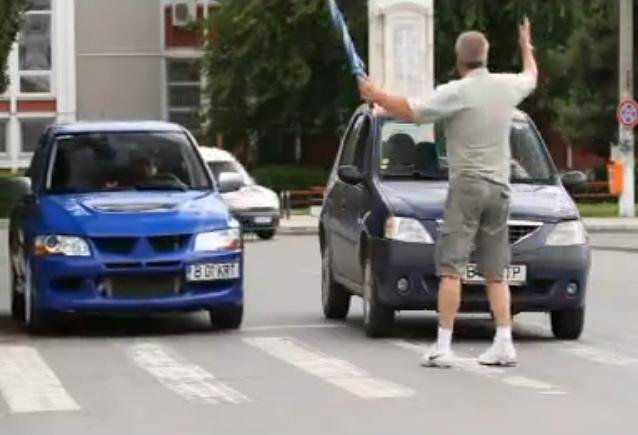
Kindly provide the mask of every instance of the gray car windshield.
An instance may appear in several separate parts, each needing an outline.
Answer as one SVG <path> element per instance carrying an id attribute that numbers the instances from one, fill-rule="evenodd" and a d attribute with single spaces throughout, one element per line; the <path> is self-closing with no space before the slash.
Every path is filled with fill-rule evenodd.
<path id="1" fill-rule="evenodd" d="M 442 130 L 442 125 L 420 125 L 401 122 L 389 119 L 384 121 L 381 127 L 381 153 L 379 165 L 381 176 L 385 178 L 408 178 L 442 180 L 448 180 L 448 164 L 446 154 L 446 142 Z M 527 121 L 514 120 L 510 135 L 511 157 L 511 183 L 542 184 L 554 184 L 553 171 L 542 143 L 537 133 Z"/>
<path id="2" fill-rule="evenodd" d="M 92 133 L 57 136 L 53 151 L 53 159 L 49 176 L 48 191 L 54 193 L 115 191 L 130 190 L 170 190 L 211 189 L 211 183 L 187 136 L 181 132 L 127 132 L 125 133 Z"/>

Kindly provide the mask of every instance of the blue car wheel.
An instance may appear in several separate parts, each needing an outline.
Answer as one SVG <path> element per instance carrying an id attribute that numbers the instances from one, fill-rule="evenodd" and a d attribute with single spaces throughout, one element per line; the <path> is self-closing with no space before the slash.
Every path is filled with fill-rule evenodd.
<path id="1" fill-rule="evenodd" d="M 212 324 L 219 329 L 238 329 L 241 325 L 243 318 L 243 304 L 215 308 L 209 311 Z"/>
<path id="2" fill-rule="evenodd" d="M 49 325 L 49 316 L 45 313 L 37 309 L 37 302 L 35 299 L 34 294 L 36 290 L 33 283 L 31 265 L 24 259 L 24 275 L 22 279 L 24 284 L 24 291 L 23 295 L 24 303 L 24 320 L 27 331 L 33 335 L 40 335 L 44 333 Z"/>

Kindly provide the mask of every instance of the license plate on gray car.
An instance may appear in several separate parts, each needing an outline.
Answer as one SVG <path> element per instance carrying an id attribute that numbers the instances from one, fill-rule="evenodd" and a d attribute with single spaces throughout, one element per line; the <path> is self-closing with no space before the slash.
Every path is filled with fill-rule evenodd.
<path id="1" fill-rule="evenodd" d="M 513 286 L 517 286 L 524 285 L 527 280 L 527 269 L 526 265 L 510 265 L 505 268 L 504 275 L 509 284 Z M 478 273 L 478 269 L 476 264 L 469 264 L 466 269 L 464 274 L 463 281 L 464 283 L 473 284 L 484 284 L 486 279 Z"/>

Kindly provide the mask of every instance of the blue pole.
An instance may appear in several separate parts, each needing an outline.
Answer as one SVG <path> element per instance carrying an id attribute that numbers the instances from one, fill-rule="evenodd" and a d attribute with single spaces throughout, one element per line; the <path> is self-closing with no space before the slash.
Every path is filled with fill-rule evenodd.
<path id="1" fill-rule="evenodd" d="M 365 65 L 358 54 L 354 45 L 344 18 L 335 1 L 336 0 L 327 0 L 328 6 L 331 16 L 333 25 L 342 38 L 343 45 L 353 74 L 358 78 L 362 78 L 366 77 L 365 69 Z"/>

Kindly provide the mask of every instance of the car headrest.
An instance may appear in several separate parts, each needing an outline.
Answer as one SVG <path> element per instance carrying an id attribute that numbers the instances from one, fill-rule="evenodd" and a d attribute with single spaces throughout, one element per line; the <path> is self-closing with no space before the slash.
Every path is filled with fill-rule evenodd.
<path id="1" fill-rule="evenodd" d="M 439 169 L 439 159 L 437 147 L 436 143 L 430 142 L 418 142 L 415 147 L 416 151 L 415 160 L 416 167 L 420 169 Z"/>
<path id="2" fill-rule="evenodd" d="M 383 159 L 387 162 L 389 166 L 400 166 L 413 165 L 415 162 L 415 142 L 410 135 L 403 133 L 398 133 L 389 137 L 383 147 Z"/>

